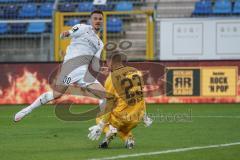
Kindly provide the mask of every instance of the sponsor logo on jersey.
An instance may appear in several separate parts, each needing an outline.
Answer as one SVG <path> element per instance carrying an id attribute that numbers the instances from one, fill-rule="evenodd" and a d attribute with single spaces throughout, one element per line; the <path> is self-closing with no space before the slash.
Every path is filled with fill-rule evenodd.
<path id="1" fill-rule="evenodd" d="M 72 29 L 73 32 L 76 32 L 79 28 L 76 26 L 75 25 Z"/>

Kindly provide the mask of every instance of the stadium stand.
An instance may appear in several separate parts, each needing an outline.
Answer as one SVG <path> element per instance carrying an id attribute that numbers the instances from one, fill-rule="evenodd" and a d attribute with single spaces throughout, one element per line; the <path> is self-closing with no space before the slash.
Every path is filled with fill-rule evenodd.
<path id="1" fill-rule="evenodd" d="M 197 0 L 146 0 L 147 5 L 146 6 L 142 6 L 141 9 L 155 9 L 156 11 L 155 16 L 156 14 L 156 18 L 175 18 L 186 17 L 190 17 L 192 14 L 192 12 L 194 9 L 195 2 L 199 1 Z"/>
<path id="2" fill-rule="evenodd" d="M 27 4 L 24 4 L 20 10 L 19 13 L 19 18 L 36 18 L 37 16 L 37 8 L 36 4 L 32 4 L 31 3 Z"/>
<path id="3" fill-rule="evenodd" d="M 207 0 L 200 0 L 202 1 L 197 1 L 195 4 L 195 9 L 194 7 L 193 15 L 201 15 L 199 16 L 208 15 L 217 16 L 222 15 L 227 16 L 236 15 L 240 14 L 240 1 L 238 0 L 219 0 L 215 1 Z"/>
<path id="4" fill-rule="evenodd" d="M 0 0 L 0 3 L 6 3 L 17 2 L 17 0 Z"/>
<path id="5" fill-rule="evenodd" d="M 121 19 L 119 18 L 112 17 L 114 18 L 109 18 L 107 22 L 107 32 L 114 33 L 121 33 L 123 30 L 123 23 Z"/>
<path id="6" fill-rule="evenodd" d="M 22 48 L 21 51 L 14 47 L 6 47 L 0 51 L 0 57 L 5 56 L 0 60 L 6 60 L 33 61 L 44 61 L 49 60 L 43 58 L 49 57 L 50 47 L 51 40 L 50 39 L 52 31 L 52 13 L 55 0 L 37 0 L 39 1 L 31 0 L 0 0 L 1 7 L 0 14 L 0 18 L 5 20 L 6 23 L 1 22 L 1 35 L 0 39 L 6 41 L 14 41 L 13 43 L 21 44 Z M 120 41 L 124 39 L 136 39 L 141 43 L 137 43 L 132 49 L 133 53 L 140 49 L 143 54 L 145 46 L 146 28 L 146 24 L 140 24 L 146 20 L 135 20 L 136 16 L 125 16 L 121 15 L 120 17 L 110 17 L 107 24 L 109 34 L 108 35 L 108 40 Z M 93 5 L 91 0 L 60 0 L 56 8 L 63 12 L 89 12 L 98 9 L 106 11 L 111 11 L 116 10 L 121 11 L 140 10 L 144 4 L 142 0 L 132 0 L 128 1 L 124 0 L 108 0 L 107 5 Z M 71 26 L 76 25 L 74 24 L 79 23 L 82 18 L 75 17 L 71 18 L 71 16 L 65 23 L 66 25 Z M 43 44 L 48 44 L 43 47 L 49 46 L 46 51 L 48 56 L 41 56 L 41 51 L 43 49 L 40 49 Z M 29 47 L 29 43 L 30 45 L 33 37 L 39 44 L 33 48 Z M 122 33 L 124 33 L 126 27 L 127 36 L 123 37 Z M 20 56 L 24 53 L 28 53 L 28 56 Z M 9 43 L 2 43 L 1 46 L 3 45 L 7 46 Z M 11 54 L 15 52 L 15 57 Z M 38 56 L 34 55 L 39 52 Z M 133 20 L 133 23 L 128 23 Z M 140 15 L 137 16 L 141 19 Z M 139 39 L 140 36 L 143 39 Z M 136 31 L 138 28 L 138 32 Z M 7 59 L 6 54 L 8 57 Z"/>
<path id="7" fill-rule="evenodd" d="M 4 34 L 8 32 L 8 25 L 5 23 L 0 23 L 0 34 Z"/>
<path id="8" fill-rule="evenodd" d="M 66 12 L 75 12 L 76 6 L 75 8 L 75 4 L 69 3 L 63 3 L 65 4 L 61 4 L 59 7 L 59 11 Z"/>
<path id="9" fill-rule="evenodd" d="M 129 11 L 133 10 L 133 4 L 130 2 L 119 2 L 116 6 L 115 10 L 118 11 Z"/>
<path id="10" fill-rule="evenodd" d="M 160 18 L 191 17 L 192 15 L 198 15 L 202 16 L 209 15 L 238 15 L 240 14 L 240 0 L 222 0 L 215 1 L 207 0 L 128 0 L 108 0 L 106 5 L 93 5 L 93 0 L 58 0 L 57 9 L 62 12 L 89 12 L 95 9 L 100 9 L 106 11 L 123 11 L 142 10 L 155 9 L 155 14 L 156 18 Z M 24 48 L 28 48 L 27 45 L 28 45 L 27 41 L 31 41 L 30 37 L 34 34 L 35 38 L 40 39 L 43 33 L 45 38 L 43 43 L 51 43 L 50 39 L 52 32 L 52 14 L 55 0 L 40 0 L 36 1 L 32 0 L 0 0 L 0 17 L 2 21 L 1 23 L 1 33 L 0 38 L 11 39 L 13 40 L 16 37 L 21 37 L 26 39 Z M 114 41 L 118 42 L 124 40 L 134 41 L 135 43 L 129 51 L 137 57 L 145 52 L 146 46 L 146 20 L 144 15 L 121 15 L 117 16 L 109 16 L 107 22 L 107 30 L 108 34 L 107 39 L 110 41 Z M 68 18 L 64 23 L 68 26 L 72 26 L 80 22 L 80 20 L 88 18 L 76 17 L 73 16 Z M 158 45 L 159 34 L 157 30 L 155 38 L 156 48 L 159 48 Z M 14 53 L 11 51 L 1 50 L 0 53 Z M 42 25 L 33 25 L 34 22 L 38 22 Z M 38 60 L 40 59 L 35 59 L 33 54 L 33 59 Z M 50 47 L 46 50 L 50 51 Z M 36 26 L 36 29 L 31 28 Z M 9 50 L 14 49 L 9 47 Z M 45 60 L 40 58 L 43 62 Z"/>
<path id="11" fill-rule="evenodd" d="M 231 14 L 232 12 L 232 3 L 228 0 L 219 0 L 215 2 L 215 4 L 213 8 L 213 13 L 217 15 L 226 14 Z"/>
<path id="12" fill-rule="evenodd" d="M 31 22 L 33 23 L 29 23 L 27 30 L 26 34 L 27 33 L 42 33 L 46 31 L 46 23 L 42 22 Z"/>
<path id="13" fill-rule="evenodd" d="M 78 6 L 78 11 L 81 12 L 91 12 L 94 8 L 93 4 L 90 2 L 80 2 Z"/>
<path id="14" fill-rule="evenodd" d="M 93 5 L 92 0 L 72 0 L 68 1 L 64 0 L 60 0 L 59 5 L 59 10 L 63 11 L 64 12 L 69 12 L 67 11 L 62 10 L 61 6 L 63 6 L 69 3 L 72 4 L 73 10 L 76 10 L 80 12 L 91 11 L 95 9 L 99 9 L 104 11 L 121 10 L 123 11 L 135 9 L 140 9 L 140 7 L 144 5 L 143 0 L 128 0 L 130 1 L 122 0 L 108 0 L 106 5 Z"/>
<path id="15" fill-rule="evenodd" d="M 23 23 L 15 23 L 14 25 L 14 23 L 10 25 L 10 29 L 11 27 L 10 32 L 10 33 L 15 34 L 21 34 L 25 33 L 27 28 L 27 24 Z"/>
<path id="16" fill-rule="evenodd" d="M 2 19 L 4 16 L 4 12 L 3 7 L 0 7 L 0 18 Z"/>
<path id="17" fill-rule="evenodd" d="M 110 3 L 105 4 L 107 5 L 94 5 L 94 9 L 97 10 L 107 11 L 111 11 L 114 10 L 114 5 Z"/>
<path id="18" fill-rule="evenodd" d="M 71 18 L 73 19 L 69 19 L 66 23 L 67 26 L 73 26 L 80 23 L 80 19 L 76 18 Z"/>
<path id="19" fill-rule="evenodd" d="M 50 36 L 52 31 L 51 26 L 52 21 L 51 19 L 53 8 L 53 2 L 56 0 L 0 0 L 0 42 L 0 57 L 1 61 L 37 61 L 50 61 Z"/>
<path id="20" fill-rule="evenodd" d="M 3 18 L 6 19 L 16 19 L 18 16 L 18 7 L 14 5 L 8 5 L 3 7 L 4 13 Z"/>
<path id="21" fill-rule="evenodd" d="M 42 4 L 39 9 L 38 13 L 38 17 L 48 18 L 52 16 L 53 7 L 53 3 L 44 3 L 46 4 Z"/>
<path id="22" fill-rule="evenodd" d="M 233 14 L 240 14 L 240 0 L 237 0 L 234 5 L 233 12 Z"/>
<path id="23" fill-rule="evenodd" d="M 195 3 L 195 7 L 193 13 L 195 15 L 208 15 L 212 14 L 212 3 L 211 1 L 203 0 L 204 1 L 199 1 Z"/>

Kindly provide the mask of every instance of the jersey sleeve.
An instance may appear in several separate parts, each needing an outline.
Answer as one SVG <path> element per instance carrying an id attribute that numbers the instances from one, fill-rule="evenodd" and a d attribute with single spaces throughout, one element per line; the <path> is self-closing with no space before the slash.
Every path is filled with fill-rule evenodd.
<path id="1" fill-rule="evenodd" d="M 70 35 L 71 39 L 72 37 L 76 37 L 81 36 L 84 32 L 85 34 L 86 25 L 82 24 L 78 24 L 74 26 L 73 26 L 71 30 L 69 30 Z"/>

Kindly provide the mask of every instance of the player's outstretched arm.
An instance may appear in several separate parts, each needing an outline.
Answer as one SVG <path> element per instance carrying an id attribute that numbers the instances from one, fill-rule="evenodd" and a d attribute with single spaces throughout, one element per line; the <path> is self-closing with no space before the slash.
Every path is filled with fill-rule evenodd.
<path id="1" fill-rule="evenodd" d="M 87 26 L 82 24 L 78 24 L 74 26 L 73 25 L 72 29 L 65 31 L 60 34 L 60 38 L 62 39 L 76 37 L 80 36 L 84 33 L 85 33 L 86 28 L 87 30 Z"/>

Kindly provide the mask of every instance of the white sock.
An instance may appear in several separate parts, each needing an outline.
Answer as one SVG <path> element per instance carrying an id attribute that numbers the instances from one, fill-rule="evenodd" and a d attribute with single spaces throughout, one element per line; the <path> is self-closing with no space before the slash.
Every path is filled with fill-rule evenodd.
<path id="1" fill-rule="evenodd" d="M 27 107 L 28 108 L 31 110 L 32 110 L 44 104 L 45 104 L 54 99 L 53 94 L 53 92 L 51 91 L 47 92 L 46 92 L 39 96 L 32 104 Z"/>

